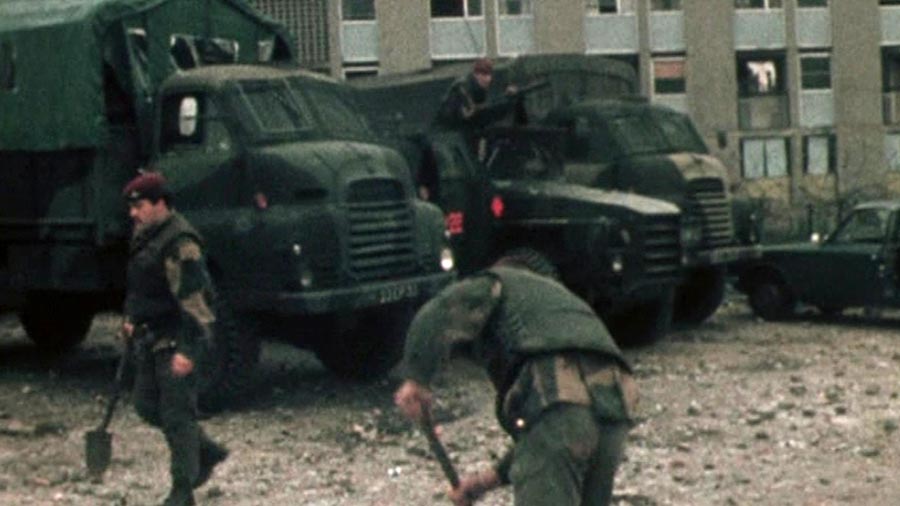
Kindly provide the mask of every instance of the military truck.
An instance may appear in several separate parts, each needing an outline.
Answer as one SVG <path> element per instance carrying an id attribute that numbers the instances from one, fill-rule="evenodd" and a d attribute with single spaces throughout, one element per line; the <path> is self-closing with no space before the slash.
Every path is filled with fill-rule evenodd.
<path id="1" fill-rule="evenodd" d="M 452 263 L 440 209 L 415 199 L 408 168 L 400 153 L 376 144 L 371 131 L 338 82 L 293 68 L 291 45 L 283 30 L 238 0 L 31 0 L 0 3 L 0 111 L 0 290 L 3 309 L 17 311 L 29 338 L 52 353 L 82 342 L 95 313 L 122 305 L 130 228 L 119 190 L 143 164 L 164 172 L 174 189 L 176 206 L 205 236 L 209 267 L 219 289 L 215 355 L 204 379 L 204 399 L 213 405 L 245 386 L 259 353 L 259 341 L 247 327 L 313 348 L 325 364 L 339 373 L 361 376 L 385 370 L 399 358 L 404 326 L 415 306 L 452 279 Z"/>
<path id="2" fill-rule="evenodd" d="M 528 82 L 547 79 L 550 85 L 525 97 L 525 106 L 530 122 L 565 130 L 562 143 L 566 180 L 591 187 L 629 192 L 661 199 L 675 204 L 683 211 L 685 276 L 676 291 L 674 317 L 677 322 L 698 324 L 713 314 L 723 300 L 727 265 L 760 255 L 758 247 L 743 244 L 736 238 L 732 198 L 729 192 L 727 170 L 719 159 L 711 155 L 689 117 L 668 107 L 652 104 L 636 94 L 637 79 L 630 65 L 601 56 L 566 54 L 562 55 L 531 55 L 518 58 L 497 75 L 497 86 L 504 86 L 506 82 Z M 741 229 L 755 230 L 753 224 L 738 223 Z"/>
<path id="3" fill-rule="evenodd" d="M 484 268 L 502 255 L 512 255 L 556 271 L 564 283 L 586 299 L 601 314 L 617 341 L 623 344 L 646 344 L 664 335 L 670 324 L 674 287 L 681 278 L 681 215 L 677 207 L 664 201 L 621 192 L 593 189 L 564 181 L 561 161 L 554 153 L 557 131 L 520 125 L 492 127 L 479 132 L 488 147 L 484 160 L 479 159 L 466 132 L 429 128 L 418 98 L 428 98 L 443 78 L 439 69 L 435 74 L 418 74 L 351 81 L 359 92 L 359 102 L 382 132 L 387 132 L 406 155 L 425 196 L 443 208 L 457 264 L 462 274 Z"/>

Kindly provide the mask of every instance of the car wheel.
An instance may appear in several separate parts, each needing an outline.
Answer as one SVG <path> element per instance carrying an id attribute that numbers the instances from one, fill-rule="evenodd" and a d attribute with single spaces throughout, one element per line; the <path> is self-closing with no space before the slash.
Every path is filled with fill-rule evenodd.
<path id="1" fill-rule="evenodd" d="M 725 292 L 725 272 L 723 268 L 706 268 L 692 271 L 684 283 L 679 286 L 676 292 L 673 319 L 676 324 L 698 325 L 714 314 L 723 301 Z"/>
<path id="2" fill-rule="evenodd" d="M 616 343 L 623 347 L 647 346 L 661 340 L 668 332 L 671 326 L 673 309 L 673 289 L 667 289 L 660 297 L 640 304 L 623 312 L 604 316 L 603 319 Z"/>
<path id="3" fill-rule="evenodd" d="M 219 297 L 214 303 L 216 318 L 213 330 L 213 335 L 200 368 L 199 379 L 200 383 L 198 401 L 203 410 L 209 412 L 219 411 L 242 397 L 250 387 L 259 360 L 261 348 L 261 339 L 249 321 L 233 313 L 229 304 Z"/>
<path id="4" fill-rule="evenodd" d="M 753 284 L 749 292 L 749 303 L 754 313 L 758 316 L 766 320 L 772 321 L 785 319 L 793 313 L 795 302 L 787 286 L 782 282 L 772 277 L 766 277 L 756 280 Z"/>

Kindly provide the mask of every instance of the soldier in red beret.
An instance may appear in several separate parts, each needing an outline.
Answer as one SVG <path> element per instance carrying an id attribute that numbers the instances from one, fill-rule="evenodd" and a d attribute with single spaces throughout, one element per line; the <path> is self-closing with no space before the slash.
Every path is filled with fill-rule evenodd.
<path id="1" fill-rule="evenodd" d="M 194 505 L 193 490 L 208 480 L 215 466 L 227 457 L 228 451 L 207 436 L 197 422 L 198 377 L 195 365 L 211 342 L 215 316 L 211 308 L 213 289 L 205 262 L 200 234 L 172 206 L 172 194 L 163 176 L 155 172 L 144 172 L 132 180 L 122 189 L 134 225 L 127 275 L 128 286 L 125 302 L 125 322 L 121 331 L 124 337 L 135 341 L 137 367 L 134 389 L 134 407 L 141 418 L 162 430 L 170 451 L 171 491 L 163 506 Z"/>

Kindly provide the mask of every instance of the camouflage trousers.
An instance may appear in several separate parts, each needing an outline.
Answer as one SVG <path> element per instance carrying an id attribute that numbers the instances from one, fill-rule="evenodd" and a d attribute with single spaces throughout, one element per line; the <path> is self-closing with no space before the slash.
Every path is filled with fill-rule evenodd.
<path id="1" fill-rule="evenodd" d="M 543 413 L 527 432 L 521 435 L 516 443 L 510 477 L 513 486 L 516 506 L 605 506 L 610 504 L 615 474 L 622 457 L 629 425 L 625 423 L 598 423 L 590 407 L 571 404 L 557 404 Z"/>
<path id="2" fill-rule="evenodd" d="M 136 373 L 133 396 L 135 409 L 139 416 L 148 423 L 162 430 L 170 452 L 170 471 L 173 489 L 191 490 L 199 472 L 201 452 L 215 444 L 206 435 L 197 422 L 197 380 L 195 372 L 182 377 L 173 376 L 171 369 L 171 361 L 175 350 L 169 349 L 156 350 L 142 349 L 136 355 Z"/>

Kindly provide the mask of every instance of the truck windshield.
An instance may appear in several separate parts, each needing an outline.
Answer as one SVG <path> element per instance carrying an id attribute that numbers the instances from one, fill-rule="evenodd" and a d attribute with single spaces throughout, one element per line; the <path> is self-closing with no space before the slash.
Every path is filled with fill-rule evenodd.
<path id="1" fill-rule="evenodd" d="M 622 147 L 624 154 L 630 156 L 648 154 L 665 154 L 681 152 L 706 153 L 707 149 L 688 118 L 682 115 L 663 111 L 650 111 L 643 113 L 613 118 L 609 123 L 614 136 Z"/>
<path id="2" fill-rule="evenodd" d="M 370 138 L 371 134 L 364 121 L 334 86 L 298 79 L 275 80 L 241 81 L 234 84 L 230 101 L 242 126 L 252 138 L 260 142 L 295 140 L 346 138 Z"/>

